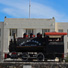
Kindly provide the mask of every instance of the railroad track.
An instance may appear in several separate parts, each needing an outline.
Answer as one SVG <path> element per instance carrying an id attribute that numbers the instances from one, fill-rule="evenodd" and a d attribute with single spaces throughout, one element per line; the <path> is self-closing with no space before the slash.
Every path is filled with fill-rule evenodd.
<path id="1" fill-rule="evenodd" d="M 4 67 L 8 68 L 9 67 L 10 68 L 10 66 L 15 66 L 12 68 L 16 67 L 17 68 L 21 66 L 22 68 L 24 64 L 25 65 L 27 65 L 25 66 L 30 65 L 31 65 L 32 68 L 68 68 L 68 63 L 66 62 L 40 62 L 42 61 L 38 62 L 39 61 L 35 62 L 36 61 L 32 62 L 26 62 L 22 61 L 24 62 L 6 62 L 0 63 L 0 67 L 1 66 L 0 68 L 2 67 Z"/>

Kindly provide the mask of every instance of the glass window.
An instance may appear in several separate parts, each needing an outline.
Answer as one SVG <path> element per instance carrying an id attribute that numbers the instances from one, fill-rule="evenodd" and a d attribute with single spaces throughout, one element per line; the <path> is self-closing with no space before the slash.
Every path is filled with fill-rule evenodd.
<path id="1" fill-rule="evenodd" d="M 30 33 L 34 33 L 34 30 L 32 29 L 26 29 L 26 32 L 29 36 Z"/>
<path id="2" fill-rule="evenodd" d="M 58 32 L 63 32 L 63 29 L 59 29 Z"/>
<path id="3" fill-rule="evenodd" d="M 10 29 L 10 36 L 13 36 L 14 32 L 15 33 L 17 37 L 17 29 Z"/>
<path id="4" fill-rule="evenodd" d="M 45 32 L 50 32 L 50 29 L 42 29 L 42 33 L 43 37 Z"/>

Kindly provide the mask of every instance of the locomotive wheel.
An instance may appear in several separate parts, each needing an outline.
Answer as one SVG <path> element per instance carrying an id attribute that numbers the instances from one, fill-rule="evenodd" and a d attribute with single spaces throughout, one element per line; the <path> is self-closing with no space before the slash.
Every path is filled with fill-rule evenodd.
<path id="1" fill-rule="evenodd" d="M 23 53 L 22 56 L 22 60 L 24 61 L 28 61 L 28 56 L 30 56 L 26 53 Z"/>
<path id="2" fill-rule="evenodd" d="M 37 56 L 37 60 L 40 61 L 44 61 L 44 57 L 43 53 L 38 53 Z"/>

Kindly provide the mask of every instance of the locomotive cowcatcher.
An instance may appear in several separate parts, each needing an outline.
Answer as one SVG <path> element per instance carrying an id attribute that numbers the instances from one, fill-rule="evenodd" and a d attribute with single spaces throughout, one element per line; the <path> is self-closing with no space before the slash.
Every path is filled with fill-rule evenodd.
<path id="1" fill-rule="evenodd" d="M 7 58 L 14 59 L 21 59 L 23 61 L 47 61 L 49 59 L 56 59 L 54 58 L 58 57 L 60 62 L 61 61 L 64 59 L 64 35 L 67 35 L 67 33 L 63 32 L 46 32 L 44 33 L 44 37 L 41 35 L 43 34 L 37 33 L 37 37 L 34 37 L 36 36 L 31 33 L 29 37 L 25 32 L 23 35 L 23 37 L 20 37 L 16 38 L 15 32 L 13 38 L 14 39 L 11 39 L 9 47 L 9 53 L 5 53 L 4 58 L 5 59 L 9 59 Z"/>

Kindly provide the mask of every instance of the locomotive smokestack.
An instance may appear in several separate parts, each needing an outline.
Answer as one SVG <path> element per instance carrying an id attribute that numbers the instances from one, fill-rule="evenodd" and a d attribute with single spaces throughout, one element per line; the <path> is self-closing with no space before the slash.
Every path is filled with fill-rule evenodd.
<path id="1" fill-rule="evenodd" d="M 16 43 L 16 34 L 14 32 L 13 37 L 14 43 Z"/>

